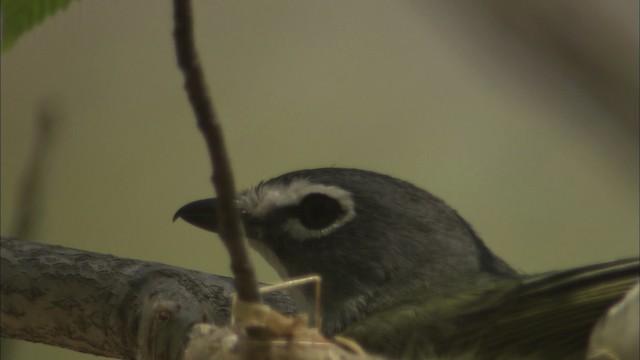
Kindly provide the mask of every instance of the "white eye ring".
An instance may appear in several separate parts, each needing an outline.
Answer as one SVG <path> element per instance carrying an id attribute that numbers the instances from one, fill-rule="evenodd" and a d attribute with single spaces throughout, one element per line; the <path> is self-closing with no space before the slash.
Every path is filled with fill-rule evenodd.
<path id="1" fill-rule="evenodd" d="M 262 218 L 273 211 L 287 207 L 299 205 L 309 194 L 321 194 L 333 199 L 338 203 L 344 212 L 342 216 L 324 228 L 316 229 L 310 229 L 304 226 L 298 218 L 290 218 L 283 224 L 283 230 L 290 234 L 294 239 L 303 240 L 325 236 L 344 225 L 355 217 L 355 206 L 350 192 L 339 187 L 312 183 L 306 179 L 297 179 L 288 184 L 276 183 L 271 184 L 265 183 L 240 194 L 238 201 L 239 207 L 253 217 Z"/>
<path id="2" fill-rule="evenodd" d="M 355 213 L 351 213 L 350 215 L 344 216 L 337 221 L 326 227 L 321 229 L 310 229 L 306 227 L 296 218 L 292 218 L 286 221 L 283 227 L 284 229 L 292 238 L 303 241 L 312 238 L 318 238 L 323 237 L 331 233 L 355 217 Z"/>

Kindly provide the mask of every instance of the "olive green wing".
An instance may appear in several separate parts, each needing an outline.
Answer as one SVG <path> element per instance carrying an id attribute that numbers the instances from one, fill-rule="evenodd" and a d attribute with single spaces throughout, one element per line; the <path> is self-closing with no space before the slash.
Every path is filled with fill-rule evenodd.
<path id="1" fill-rule="evenodd" d="M 460 318 L 458 340 L 463 345 L 473 346 L 480 359 L 495 359 L 505 355 L 552 359 L 584 359 L 591 331 L 598 319 L 630 289 L 638 282 L 640 265 L 637 258 L 617 261 L 588 266 L 560 272 L 539 275 L 527 278 L 521 284 L 494 301 L 485 308 L 466 315 Z M 474 325 L 465 328 L 465 323 Z"/>
<path id="2" fill-rule="evenodd" d="M 354 338 L 370 351 L 392 357 L 425 359 L 584 359 L 591 330 L 596 321 L 637 282 L 640 265 L 638 259 L 628 259 L 517 279 L 479 279 L 475 286 L 463 290 L 433 289 L 423 293 L 417 292 L 402 295 L 393 305 L 354 324 L 344 331 L 344 335 Z"/>

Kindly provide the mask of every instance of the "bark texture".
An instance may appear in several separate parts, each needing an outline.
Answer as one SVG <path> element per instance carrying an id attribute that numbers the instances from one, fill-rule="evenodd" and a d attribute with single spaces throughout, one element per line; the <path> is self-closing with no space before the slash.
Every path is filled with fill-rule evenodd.
<path id="1" fill-rule="evenodd" d="M 127 359 L 146 357 L 180 359 L 188 332 L 194 323 L 226 324 L 229 317 L 233 279 L 156 263 L 152 263 L 15 239 L 1 238 L 1 268 L 0 277 L 1 303 L 0 336 L 42 343 L 97 355 Z M 265 295 L 265 302 L 284 314 L 295 314 L 295 307 L 290 297 L 282 292 Z"/>

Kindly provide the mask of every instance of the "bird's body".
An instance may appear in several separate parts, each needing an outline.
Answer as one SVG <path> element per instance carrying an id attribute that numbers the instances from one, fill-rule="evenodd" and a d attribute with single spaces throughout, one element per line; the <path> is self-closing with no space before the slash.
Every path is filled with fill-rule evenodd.
<path id="1" fill-rule="evenodd" d="M 520 275 L 489 250 L 465 220 L 440 199 L 406 182 L 384 175 L 356 169 L 325 168 L 298 171 L 279 176 L 238 195 L 238 203 L 250 244 L 270 262 L 283 278 L 315 273 L 322 276 L 323 331 L 329 335 L 340 334 L 352 337 L 370 351 L 388 356 L 416 358 L 466 356 L 476 359 L 584 359 L 590 329 L 604 311 L 621 297 L 638 280 L 638 259 L 633 259 L 537 276 Z M 210 199 L 187 204 L 176 215 L 199 227 L 216 232 L 215 201 Z"/>

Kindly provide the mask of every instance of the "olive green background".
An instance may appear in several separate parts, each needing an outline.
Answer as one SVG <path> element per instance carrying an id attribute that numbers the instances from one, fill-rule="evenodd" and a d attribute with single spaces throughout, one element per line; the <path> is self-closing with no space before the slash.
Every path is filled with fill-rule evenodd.
<path id="1" fill-rule="evenodd" d="M 383 172 L 410 181 L 442 197 L 471 222 L 492 249 L 516 267 L 528 273 L 638 255 L 638 133 L 613 118 L 572 81 L 518 41 L 439 6 L 379 0 L 346 1 L 253 1 L 199 1 L 195 3 L 198 47 L 212 94 L 223 125 L 239 189 L 294 169 L 328 166 L 355 167 Z M 57 103 L 61 116 L 43 175 L 42 212 L 34 240 L 130 258 L 160 262 L 221 274 L 230 274 L 227 256 L 217 239 L 182 222 L 171 223 L 173 212 L 186 202 L 213 195 L 208 158 L 184 93 L 173 49 L 170 1 L 81 1 L 24 36 L 10 51 L 2 55 L 1 188 L 1 234 L 12 235 L 18 192 L 33 143 L 37 108 L 42 102 Z M 85 359 L 93 357 L 40 345 L 12 342 L 11 359 Z M 278 277 L 257 256 L 259 280 L 274 282 Z"/>

